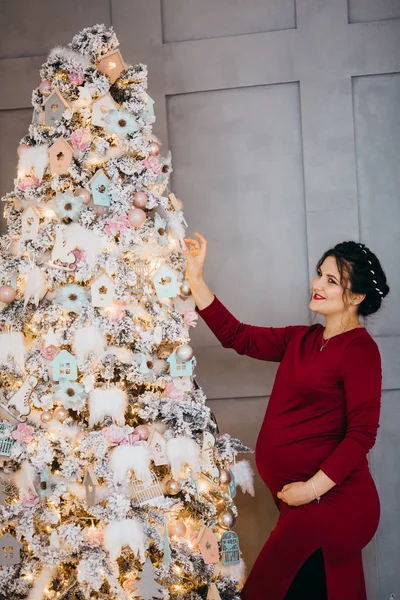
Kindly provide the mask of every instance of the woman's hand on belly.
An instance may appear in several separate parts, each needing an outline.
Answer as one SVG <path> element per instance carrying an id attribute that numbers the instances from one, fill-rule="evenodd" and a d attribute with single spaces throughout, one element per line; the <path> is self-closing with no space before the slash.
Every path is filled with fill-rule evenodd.
<path id="1" fill-rule="evenodd" d="M 308 482 L 293 482 L 285 485 L 280 492 L 277 493 L 277 497 L 290 506 L 299 506 L 307 504 L 315 500 L 315 495 L 312 488 L 311 484 Z"/>

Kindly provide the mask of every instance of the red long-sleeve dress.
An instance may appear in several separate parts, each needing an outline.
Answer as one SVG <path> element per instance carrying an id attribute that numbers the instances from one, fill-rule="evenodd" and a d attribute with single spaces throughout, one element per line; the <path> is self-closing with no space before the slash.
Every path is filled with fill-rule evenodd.
<path id="1" fill-rule="evenodd" d="M 382 381 L 381 360 L 378 346 L 365 328 L 356 328 L 332 337 L 321 352 L 324 328 L 320 323 L 309 326 L 263 327 L 249 325 L 239 322 L 216 297 L 204 310 L 196 309 L 224 347 L 233 349 L 240 354 L 267 361 L 280 362 L 275 381 L 256 446 L 255 456 L 258 471 L 269 489 L 280 512 L 278 522 L 257 559 L 242 591 L 242 600 L 283 600 L 295 577 L 307 559 L 316 551 L 322 548 L 326 577 L 328 600 L 367 600 L 361 552 L 375 534 L 379 522 L 380 506 L 378 494 L 368 466 L 367 453 L 375 443 L 380 413 Z M 320 469 L 337 484 L 317 501 L 297 507 L 291 507 L 275 496 L 286 483 L 309 480 Z"/>

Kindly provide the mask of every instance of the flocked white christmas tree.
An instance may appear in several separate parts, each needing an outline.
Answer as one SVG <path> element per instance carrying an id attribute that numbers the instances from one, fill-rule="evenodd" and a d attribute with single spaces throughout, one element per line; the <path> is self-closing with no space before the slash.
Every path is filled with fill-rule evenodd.
<path id="1" fill-rule="evenodd" d="M 195 364 L 188 328 L 196 325 L 195 304 L 185 277 L 185 259 L 181 252 L 186 229 L 181 202 L 168 190 L 172 156 L 160 157 L 160 142 L 152 135 L 153 102 L 147 93 L 147 73 L 145 65 L 125 65 L 113 30 L 99 24 L 76 35 L 68 48 L 54 48 L 40 73 L 42 82 L 33 94 L 34 118 L 18 149 L 18 173 L 13 191 L 4 197 L 8 231 L 1 239 L 0 256 L 0 453 L 3 463 L 0 485 L 0 508 L 2 531 L 0 542 L 0 598 L 39 600 L 162 598 L 197 600 L 220 596 L 222 600 L 238 599 L 243 567 L 237 537 L 230 529 L 235 520 L 235 475 L 243 490 L 252 492 L 251 471 L 246 460 L 235 464 L 236 453 L 249 450 L 229 435 L 219 435 L 204 394 L 192 375 Z"/>

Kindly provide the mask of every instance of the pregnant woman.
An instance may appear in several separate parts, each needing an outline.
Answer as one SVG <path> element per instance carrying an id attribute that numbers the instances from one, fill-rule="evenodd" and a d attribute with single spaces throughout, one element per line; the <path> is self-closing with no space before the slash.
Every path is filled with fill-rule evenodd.
<path id="1" fill-rule="evenodd" d="M 206 238 L 196 233 L 196 239 L 186 238 L 187 274 L 198 312 L 223 346 L 257 359 L 280 363 L 256 447 L 256 462 L 259 473 L 270 490 L 279 511 L 279 519 L 257 559 L 242 591 L 242 600 L 367 600 L 361 552 L 377 531 L 380 514 L 379 497 L 368 466 L 367 454 L 374 444 L 379 423 L 382 377 L 380 354 L 376 343 L 360 322 L 360 318 L 376 313 L 389 290 L 384 272 L 377 257 L 364 245 L 351 241 L 338 244 L 324 253 L 317 265 L 309 308 L 325 318 L 325 326 L 318 323 L 310 326 L 264 327 L 248 325 L 237 320 L 207 286 L 203 278 L 203 269 L 207 248 Z"/>

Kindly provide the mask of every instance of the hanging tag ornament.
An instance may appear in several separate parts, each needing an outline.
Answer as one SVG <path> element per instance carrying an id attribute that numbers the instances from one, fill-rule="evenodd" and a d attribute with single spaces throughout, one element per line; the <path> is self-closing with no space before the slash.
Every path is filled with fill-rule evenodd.
<path id="1" fill-rule="evenodd" d="M 207 596 L 207 600 L 221 600 L 221 596 L 220 595 L 217 587 L 215 583 L 211 583 L 209 588 Z"/>

